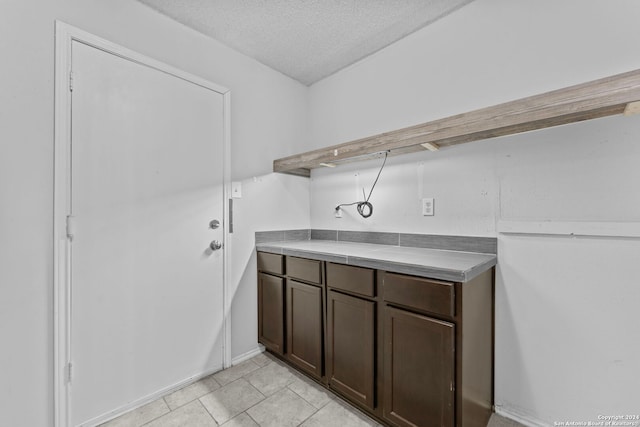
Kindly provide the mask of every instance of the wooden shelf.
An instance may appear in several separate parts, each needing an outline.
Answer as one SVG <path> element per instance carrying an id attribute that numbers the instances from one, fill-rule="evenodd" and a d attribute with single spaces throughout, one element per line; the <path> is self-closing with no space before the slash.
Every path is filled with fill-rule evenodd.
<path id="1" fill-rule="evenodd" d="M 273 171 L 310 177 L 310 169 L 355 161 L 386 151 L 393 155 L 427 150 L 421 143 L 432 149 L 555 126 L 618 114 L 634 114 L 640 112 L 640 69 L 625 73 L 477 110 L 320 149 L 274 160 Z"/>

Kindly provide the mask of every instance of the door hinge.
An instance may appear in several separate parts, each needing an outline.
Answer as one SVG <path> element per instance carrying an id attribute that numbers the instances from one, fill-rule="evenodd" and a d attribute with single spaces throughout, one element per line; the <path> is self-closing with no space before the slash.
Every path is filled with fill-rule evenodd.
<path id="1" fill-rule="evenodd" d="M 76 230 L 75 221 L 75 217 L 69 214 L 66 218 L 66 230 L 67 238 L 71 241 L 73 241 L 75 234 Z"/>
<path id="2" fill-rule="evenodd" d="M 73 92 L 73 71 L 70 71 L 69 74 L 69 91 L 72 92 Z"/>
<path id="3" fill-rule="evenodd" d="M 73 366 L 71 362 L 69 362 L 66 367 L 66 379 L 69 384 L 72 382 L 72 366 Z"/>

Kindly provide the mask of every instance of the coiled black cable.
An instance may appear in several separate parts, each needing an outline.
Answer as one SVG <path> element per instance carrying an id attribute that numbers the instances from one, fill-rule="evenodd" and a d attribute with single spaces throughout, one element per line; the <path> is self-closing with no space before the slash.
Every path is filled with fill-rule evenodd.
<path id="1" fill-rule="evenodd" d="M 369 194 L 364 201 L 360 201 L 351 203 L 341 204 L 335 207 L 336 212 L 343 206 L 348 206 L 357 205 L 356 208 L 359 214 L 364 218 L 370 217 L 373 213 L 373 205 L 369 201 L 370 198 L 377 183 L 381 173 L 386 163 L 389 151 L 385 151 L 385 157 L 381 167 L 373 184 Z M 364 195 L 364 188 L 363 190 L 363 197 Z"/>

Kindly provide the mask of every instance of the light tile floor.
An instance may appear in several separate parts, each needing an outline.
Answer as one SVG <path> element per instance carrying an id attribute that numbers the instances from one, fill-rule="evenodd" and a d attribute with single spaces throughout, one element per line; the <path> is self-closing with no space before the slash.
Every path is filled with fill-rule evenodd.
<path id="1" fill-rule="evenodd" d="M 360 427 L 381 426 L 377 422 L 355 409 L 332 393 L 321 387 L 267 353 L 262 353 L 247 361 L 212 375 L 106 423 L 101 427 L 213 427 L 221 425 L 228 427 L 249 427 L 253 426 L 276 427 L 298 426 L 307 427 Z M 523 427 L 517 423 L 494 414 L 487 427 Z"/>

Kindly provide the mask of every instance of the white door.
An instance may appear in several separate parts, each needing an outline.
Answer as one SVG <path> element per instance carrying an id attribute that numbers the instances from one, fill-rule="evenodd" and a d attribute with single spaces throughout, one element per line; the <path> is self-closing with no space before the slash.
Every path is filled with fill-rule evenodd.
<path id="1" fill-rule="evenodd" d="M 223 362 L 223 250 L 210 250 L 212 240 L 223 241 L 223 174 L 224 106 L 222 94 L 168 73 L 75 41 L 72 45 L 71 210 L 72 217 L 70 357 L 72 365 L 69 401 L 72 426 L 81 425 L 88 421 L 104 419 L 105 414 L 134 405 L 195 375 L 221 369 Z M 212 219 L 222 224 L 216 230 L 210 227 Z"/>

